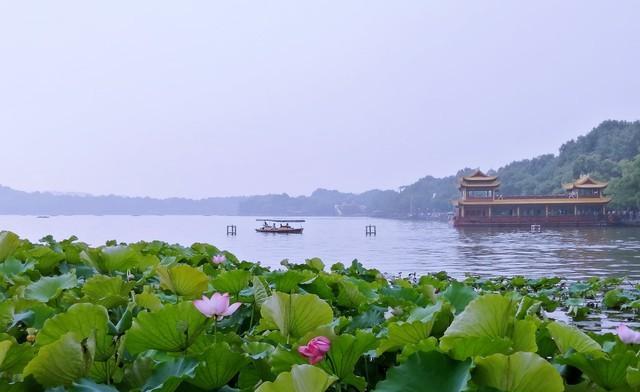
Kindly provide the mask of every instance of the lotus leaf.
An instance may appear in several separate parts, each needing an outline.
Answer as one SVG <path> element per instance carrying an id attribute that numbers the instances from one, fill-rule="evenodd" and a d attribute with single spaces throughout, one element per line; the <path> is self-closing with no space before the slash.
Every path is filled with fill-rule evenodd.
<path id="1" fill-rule="evenodd" d="M 170 267 L 162 266 L 158 266 L 156 270 L 160 278 L 160 287 L 171 291 L 179 296 L 191 299 L 201 296 L 208 288 L 208 276 L 203 272 L 189 265 L 182 264 Z"/>
<path id="2" fill-rule="evenodd" d="M 218 292 L 228 293 L 236 295 L 243 289 L 248 286 L 248 284 L 251 279 L 251 272 L 244 270 L 232 270 L 223 272 L 214 278 L 212 284 Z"/>
<path id="3" fill-rule="evenodd" d="M 205 329 L 207 325 L 207 320 L 194 306 L 191 302 L 181 302 L 177 304 L 168 304 L 159 310 L 151 312 L 143 311 L 138 314 L 131 327 L 125 335 L 125 347 L 132 355 L 152 349 L 173 352 L 185 351 Z"/>
<path id="4" fill-rule="evenodd" d="M 37 346 L 44 346 L 50 344 L 69 332 L 75 333 L 77 337 L 85 338 L 94 337 L 96 348 L 96 360 L 103 361 L 110 357 L 112 353 L 111 343 L 112 339 L 107 333 L 109 319 L 107 311 L 103 306 L 83 303 L 73 305 L 64 313 L 60 313 L 45 321 L 41 331 L 38 334 L 36 341 Z"/>
<path id="5" fill-rule="evenodd" d="M 404 363 L 389 370 L 386 379 L 376 386 L 375 392 L 394 392 L 398 391 L 409 392 L 453 392 L 466 391 L 468 383 L 471 377 L 470 372 L 472 365 L 470 360 L 462 361 L 456 361 L 443 354 L 436 351 L 418 352 L 410 356 Z"/>
<path id="6" fill-rule="evenodd" d="M 219 388 L 227 384 L 239 371 L 244 366 L 249 362 L 246 356 L 232 351 L 226 342 L 213 344 L 204 354 L 196 371 L 195 378 L 190 382 L 202 389 L 212 389 Z"/>
<path id="7" fill-rule="evenodd" d="M 286 337 L 291 336 L 295 338 L 299 338 L 321 326 L 330 323 L 333 319 L 333 312 L 331 306 L 317 296 L 312 294 L 287 294 L 278 292 L 274 292 L 263 304 L 261 308 L 261 314 L 267 326 L 276 328 Z"/>
<path id="8" fill-rule="evenodd" d="M 557 370 L 548 362 L 535 353 L 525 352 L 520 352 L 510 355 L 496 354 L 483 358 L 476 359 L 476 367 L 473 378 L 474 382 L 480 385 L 506 392 L 560 392 L 564 390 L 563 380 Z"/>
<path id="9" fill-rule="evenodd" d="M 294 365 L 290 372 L 281 373 L 274 382 L 264 382 L 255 392 L 325 392 L 329 387 L 337 378 L 329 375 L 320 368 L 309 365 Z"/>
<path id="10" fill-rule="evenodd" d="M 60 295 L 64 290 L 76 287 L 77 285 L 77 280 L 74 273 L 69 273 L 50 277 L 43 277 L 26 287 L 24 297 L 28 299 L 46 303 L 50 300 Z"/>
<path id="11" fill-rule="evenodd" d="M 84 339 L 71 332 L 63 335 L 57 340 L 41 348 L 35 358 L 28 363 L 24 370 L 24 376 L 32 375 L 41 384 L 45 386 L 50 387 L 61 385 L 70 385 L 75 381 L 85 376 L 89 371 L 92 364 L 95 351 L 95 345 L 92 338 Z"/>
<path id="12" fill-rule="evenodd" d="M 537 349 L 535 335 L 537 327 L 533 321 L 515 320 L 516 304 L 513 300 L 498 294 L 488 294 L 479 297 L 468 304 L 464 311 L 457 316 L 442 337 L 440 346 L 443 351 L 450 352 L 453 358 L 460 359 L 481 355 L 483 356 L 495 353 L 508 353 L 516 351 L 530 351 L 535 352 Z"/>

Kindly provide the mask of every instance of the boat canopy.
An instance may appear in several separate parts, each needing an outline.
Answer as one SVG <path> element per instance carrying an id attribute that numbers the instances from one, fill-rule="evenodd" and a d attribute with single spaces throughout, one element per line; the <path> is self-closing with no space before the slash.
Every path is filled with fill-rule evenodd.
<path id="1" fill-rule="evenodd" d="M 305 222 L 305 220 L 299 219 L 256 219 L 256 221 L 270 222 L 287 223 L 292 223 Z"/>

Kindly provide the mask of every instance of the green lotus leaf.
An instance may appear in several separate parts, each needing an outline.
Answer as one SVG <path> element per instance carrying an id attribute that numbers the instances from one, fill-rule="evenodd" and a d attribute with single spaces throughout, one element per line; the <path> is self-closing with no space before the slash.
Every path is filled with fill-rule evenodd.
<path id="1" fill-rule="evenodd" d="M 535 334 L 537 327 L 533 321 L 515 320 L 516 302 L 499 294 L 487 294 L 477 298 L 468 304 L 464 311 L 457 316 L 441 338 L 441 349 L 446 352 L 450 351 L 453 358 L 459 360 L 479 355 L 484 356 L 496 353 L 510 353 L 516 351 L 528 351 L 535 352 L 537 348 Z"/>
<path id="2" fill-rule="evenodd" d="M 365 294 L 361 292 L 357 284 L 350 280 L 346 278 L 338 282 L 338 292 L 337 301 L 339 305 L 344 307 L 357 309 L 361 305 L 367 303 L 368 299 Z"/>
<path id="3" fill-rule="evenodd" d="M 462 361 L 456 361 L 445 355 L 436 351 L 418 352 L 412 355 L 402 364 L 390 369 L 387 373 L 386 379 L 378 383 L 375 392 L 453 392 L 466 391 L 468 383 L 471 377 L 470 372 L 472 365 L 470 360 Z"/>
<path id="4" fill-rule="evenodd" d="M 340 380 L 357 388 L 358 390 L 363 391 L 366 386 L 366 381 L 361 377 L 356 376 L 354 373 L 355 366 L 364 353 L 375 348 L 376 344 L 376 337 L 370 333 L 359 331 L 354 335 L 344 334 L 332 339 L 329 353 L 327 354 L 330 359 L 329 363 L 331 364 L 332 371 Z"/>
<path id="5" fill-rule="evenodd" d="M 152 349 L 171 352 L 178 352 L 185 351 L 207 327 L 207 318 L 200 313 L 189 300 L 178 304 L 168 304 L 159 310 L 151 312 L 144 311 L 139 313 L 135 319 L 132 326 L 125 334 L 125 348 L 133 355 Z"/>
<path id="6" fill-rule="evenodd" d="M 77 285 L 77 280 L 74 272 L 64 274 L 50 277 L 43 277 L 26 287 L 24 294 L 24 298 L 46 303 L 50 300 L 60 295 L 64 290 L 76 287 Z"/>
<path id="7" fill-rule="evenodd" d="M 579 369 L 593 382 L 606 390 L 632 390 L 627 384 L 627 369 L 638 365 L 638 359 L 633 351 L 617 348 L 615 352 L 603 357 L 595 357 L 589 353 L 580 353 L 576 352 L 556 359 L 558 363 L 569 365 Z"/>
<path id="8" fill-rule="evenodd" d="M 62 336 L 70 332 L 74 332 L 79 337 L 84 339 L 95 335 L 96 353 L 96 360 L 103 361 L 110 357 L 113 353 L 112 342 L 112 338 L 107 334 L 109 318 L 107 311 L 103 306 L 86 303 L 79 303 L 71 306 L 66 312 L 58 314 L 46 321 L 37 336 L 36 343 L 39 346 L 45 346 L 57 340 Z"/>
<path id="9" fill-rule="evenodd" d="M 7 231 L 0 231 L 0 261 L 3 261 L 15 251 L 19 247 L 21 242 L 18 236 L 14 233 Z"/>
<path id="10" fill-rule="evenodd" d="M 15 258 L 11 257 L 0 263 L 0 276 L 7 278 L 10 278 L 17 275 L 21 275 L 26 272 L 34 269 L 34 264 L 30 262 L 23 263 L 19 260 Z"/>
<path id="11" fill-rule="evenodd" d="M 163 306 L 160 298 L 151 291 L 152 290 L 150 286 L 146 286 L 143 288 L 143 292 L 135 295 L 135 302 L 137 306 L 153 311 L 161 309 Z"/>
<path id="12" fill-rule="evenodd" d="M 111 357 L 104 361 L 96 361 L 95 359 L 89 372 L 86 378 L 96 382 L 97 383 L 103 383 L 118 382 L 122 381 L 124 370 L 117 364 L 115 357 Z"/>
<path id="13" fill-rule="evenodd" d="M 637 388 L 640 387 L 640 369 L 633 367 L 628 367 L 626 370 L 626 381 L 629 386 L 633 388 Z"/>
<path id="14" fill-rule="evenodd" d="M 36 350 L 31 344 L 27 343 L 19 344 L 12 337 L 8 339 L 0 341 L 0 374 L 4 373 L 5 374 L 13 375 L 22 373 L 25 366 L 32 360 L 35 355 Z"/>
<path id="15" fill-rule="evenodd" d="M 274 346 L 265 342 L 249 342 L 242 345 L 243 351 L 248 354 L 248 356 L 254 359 L 265 359 L 275 350 Z"/>
<path id="16" fill-rule="evenodd" d="M 416 343 L 410 344 L 403 347 L 401 352 L 397 357 L 398 363 L 402 363 L 406 361 L 410 356 L 417 352 L 421 352 L 438 351 L 438 339 L 432 336 L 431 337 L 422 340 Z"/>
<path id="17" fill-rule="evenodd" d="M 316 257 L 317 258 L 307 259 L 305 260 L 305 264 L 317 272 L 320 272 L 324 270 L 325 266 L 321 259 Z"/>
<path id="18" fill-rule="evenodd" d="M 19 324 L 23 324 L 27 327 L 41 329 L 45 321 L 51 317 L 56 313 L 55 309 L 43 303 L 29 300 L 20 300 L 15 302 L 16 310 L 14 314 L 9 328 L 12 328 Z M 23 309 L 19 311 L 16 309 Z"/>
<path id="19" fill-rule="evenodd" d="M 122 390 L 139 390 L 147 381 L 153 373 L 155 363 L 151 356 L 140 355 L 124 368 L 124 372 L 122 386 Z"/>
<path id="20" fill-rule="evenodd" d="M 216 291 L 223 293 L 228 293 L 236 295 L 242 290 L 247 287 L 252 275 L 249 271 L 237 269 L 223 272 L 221 273 L 213 279 L 212 284 Z"/>
<path id="21" fill-rule="evenodd" d="M 555 368 L 548 362 L 535 353 L 525 352 L 518 352 L 511 355 L 496 354 L 483 358 L 477 358 L 473 380 L 477 385 L 493 388 L 505 392 L 560 392 L 564 391 L 563 379 Z"/>
<path id="22" fill-rule="evenodd" d="M 268 285 L 262 278 L 255 276 L 252 279 L 252 286 L 254 290 L 254 300 L 257 306 L 261 306 L 268 298 L 271 294 L 270 289 L 269 291 Z"/>
<path id="23" fill-rule="evenodd" d="M 96 383 L 89 379 L 84 378 L 73 383 L 71 387 L 67 389 L 70 392 L 119 392 L 116 388 L 110 385 L 100 384 Z"/>
<path id="24" fill-rule="evenodd" d="M 325 324 L 330 323 L 333 319 L 333 312 L 331 306 L 317 296 L 312 294 L 287 294 L 278 292 L 274 292 L 263 304 L 261 308 L 261 314 L 264 322 L 267 327 L 275 326 L 280 331 L 283 336 L 290 337 L 299 338 Z"/>
<path id="25" fill-rule="evenodd" d="M 80 254 L 80 259 L 87 264 L 93 267 L 100 272 L 113 272 L 115 271 L 124 272 L 131 270 L 143 271 L 150 267 L 157 265 L 160 262 L 157 256 L 150 254 L 144 255 L 131 246 L 115 245 L 101 248 L 83 250 Z"/>
<path id="26" fill-rule="evenodd" d="M 395 350 L 399 350 L 408 345 L 415 344 L 429 337 L 433 326 L 433 319 L 428 322 L 417 321 L 411 322 L 394 322 L 388 324 L 388 333 L 387 338 L 383 340 L 377 350 L 379 355 L 387 351 Z"/>
<path id="27" fill-rule="evenodd" d="M 304 282 L 311 281 L 317 275 L 311 271 L 307 270 L 289 270 L 285 272 L 280 272 L 278 271 L 273 273 L 272 279 L 275 284 L 276 290 L 287 293 L 289 293 L 297 291 L 298 285 Z"/>
<path id="28" fill-rule="evenodd" d="M 129 299 L 129 294 L 134 285 L 132 282 L 125 282 L 121 277 L 115 276 L 111 277 L 103 275 L 95 275 L 87 280 L 82 288 L 82 291 L 90 302 L 104 306 L 108 309 L 127 304 Z"/>
<path id="29" fill-rule="evenodd" d="M 3 367 L 4 361 L 6 357 L 8 352 L 12 345 L 12 341 L 6 340 L 0 342 L 0 369 L 4 368 Z"/>
<path id="30" fill-rule="evenodd" d="M 260 385 L 255 392 L 323 392 L 327 390 L 332 383 L 336 381 L 336 377 L 328 375 L 325 371 L 317 367 L 309 365 L 294 365 L 290 372 L 286 372 L 279 374 L 275 381 L 271 382 L 266 382 Z"/>
<path id="31" fill-rule="evenodd" d="M 9 301 L 0 302 L 0 331 L 4 331 L 6 326 L 13 321 L 15 308 L 13 303 Z"/>
<path id="32" fill-rule="evenodd" d="M 425 323 L 432 322 L 433 326 L 431 334 L 435 336 L 440 337 L 449 326 L 454 318 L 452 311 L 452 305 L 445 302 L 439 301 L 434 304 L 426 307 L 419 307 L 414 309 L 410 314 L 407 319 L 408 322 L 421 321 Z"/>
<path id="33" fill-rule="evenodd" d="M 376 307 L 372 307 L 365 312 L 363 312 L 354 317 L 349 325 L 345 328 L 345 332 L 351 333 L 359 329 L 368 329 L 380 325 L 384 322 L 384 309 Z"/>
<path id="34" fill-rule="evenodd" d="M 455 309 L 457 314 L 463 311 L 470 302 L 477 297 L 477 293 L 470 287 L 462 283 L 458 282 L 452 282 L 442 294 L 442 297 L 446 299 Z"/>
<path id="35" fill-rule="evenodd" d="M 551 337 L 555 342 L 561 353 L 565 353 L 571 349 L 581 353 L 589 353 L 597 357 L 604 355 L 602 348 L 598 343 L 576 327 L 558 322 L 551 322 L 546 327 L 549 332 Z"/>
<path id="36" fill-rule="evenodd" d="M 199 297 L 207 291 L 209 278 L 205 273 L 195 268 L 185 264 L 179 264 L 179 265 L 167 267 L 165 266 L 158 266 L 156 270 L 160 278 L 160 288 L 167 289 L 180 296 L 191 299 Z"/>
<path id="37" fill-rule="evenodd" d="M 45 246 L 40 246 L 35 248 L 31 249 L 25 253 L 25 257 L 30 261 L 35 261 L 37 270 L 38 270 L 43 274 L 47 275 L 52 273 L 61 261 L 65 260 L 65 256 L 62 252 L 57 252 L 50 248 Z"/>
<path id="38" fill-rule="evenodd" d="M 268 360 L 271 370 L 273 374 L 279 374 L 283 372 L 290 371 L 294 365 L 299 365 L 308 363 L 308 360 L 296 351 L 287 349 L 287 348 L 279 344 L 274 351 L 269 355 Z"/>
<path id="39" fill-rule="evenodd" d="M 84 339 L 78 336 L 74 332 L 69 332 L 56 341 L 45 346 L 40 349 L 36 357 L 28 363 L 24 370 L 24 376 L 33 375 L 36 380 L 42 385 L 46 387 L 50 387 L 62 385 L 70 385 L 75 381 L 85 376 L 89 371 L 92 364 L 95 351 L 95 344 L 92 338 Z"/>
<path id="40" fill-rule="evenodd" d="M 209 390 L 218 388 L 225 385 L 249 362 L 247 357 L 240 353 L 232 352 L 227 342 L 213 344 L 204 354 L 201 358 L 201 361 L 196 370 L 195 378 L 189 382 L 201 388 Z"/>
<path id="41" fill-rule="evenodd" d="M 141 392 L 150 392 L 154 391 L 163 392 L 172 392 L 176 390 L 184 380 L 193 379 L 198 363 L 195 359 L 183 357 L 173 358 L 161 364 L 156 368 L 151 376 L 141 388 Z"/>

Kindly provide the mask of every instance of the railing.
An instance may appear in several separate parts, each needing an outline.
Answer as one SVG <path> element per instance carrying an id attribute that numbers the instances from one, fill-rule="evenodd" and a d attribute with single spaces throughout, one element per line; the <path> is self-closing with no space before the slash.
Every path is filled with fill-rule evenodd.
<path id="1" fill-rule="evenodd" d="M 558 199 L 576 200 L 577 199 L 597 199 L 602 197 L 598 195 L 580 196 L 569 194 L 561 194 L 557 195 L 496 195 L 495 200 L 514 200 L 533 199 L 537 200 Z M 494 200 L 494 198 L 490 197 L 468 197 L 463 200 L 470 201 L 481 201 Z"/>

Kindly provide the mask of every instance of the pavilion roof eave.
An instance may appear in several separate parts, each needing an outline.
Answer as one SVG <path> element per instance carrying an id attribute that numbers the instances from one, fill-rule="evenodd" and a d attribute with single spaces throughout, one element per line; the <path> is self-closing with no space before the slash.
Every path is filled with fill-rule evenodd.
<path id="1" fill-rule="evenodd" d="M 463 176 L 462 179 L 465 181 L 493 181 L 497 179 L 497 176 L 491 176 L 487 175 L 480 170 L 478 169 L 472 174 L 467 176 Z"/>
<path id="2" fill-rule="evenodd" d="M 574 204 L 591 205 L 606 204 L 611 201 L 611 197 L 595 198 L 565 198 L 549 199 L 513 199 L 479 200 L 458 200 L 458 205 L 497 205 L 501 206 L 508 205 L 539 205 L 552 204 L 556 205 L 561 204 Z"/>
<path id="3" fill-rule="evenodd" d="M 583 184 L 581 185 L 573 183 L 567 183 L 569 184 L 564 184 L 562 185 L 563 189 L 570 191 L 570 190 L 579 189 L 602 189 L 606 188 L 608 184 L 607 183 L 593 184 Z"/>
<path id="4" fill-rule="evenodd" d="M 472 188 L 491 188 L 498 187 L 501 185 L 500 181 L 493 181 L 489 183 L 466 183 L 462 180 L 459 184 L 459 188 L 463 187 Z"/>

